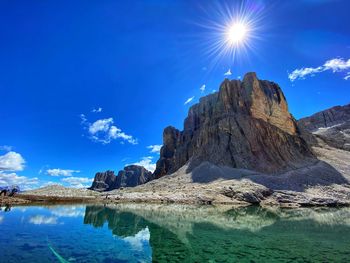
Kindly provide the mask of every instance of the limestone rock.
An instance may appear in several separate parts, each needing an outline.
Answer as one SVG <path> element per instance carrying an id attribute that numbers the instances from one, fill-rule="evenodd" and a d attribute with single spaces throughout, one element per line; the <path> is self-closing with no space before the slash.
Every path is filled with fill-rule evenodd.
<path id="1" fill-rule="evenodd" d="M 99 172 L 95 174 L 95 177 L 91 187 L 90 188 L 91 190 L 100 191 L 109 191 L 115 189 L 116 189 L 116 181 L 117 183 L 116 177 L 113 171 L 107 170 L 109 171 L 103 172 Z"/>
<path id="2" fill-rule="evenodd" d="M 114 171 L 109 171 L 96 173 L 94 180 L 90 189 L 97 191 L 109 191 L 123 187 L 133 187 L 138 185 L 143 184 L 149 181 L 153 178 L 152 173 L 141 166 L 133 165 L 129 165 L 122 170 L 118 172 L 118 176 L 115 176 Z"/>
<path id="3" fill-rule="evenodd" d="M 124 170 L 119 171 L 117 178 L 116 188 L 125 187 L 133 187 L 138 185 L 143 184 L 151 180 L 152 178 L 152 172 L 148 171 L 144 167 L 136 165 L 129 165 L 124 168 Z"/>
<path id="4" fill-rule="evenodd" d="M 303 166 L 308 164 L 315 159 L 309 147 L 301 135 L 295 120 L 289 112 L 286 100 L 280 88 L 276 83 L 258 79 L 255 73 L 247 73 L 242 81 L 225 79 L 221 85 L 219 92 L 201 98 L 199 103 L 192 106 L 184 123 L 184 130 L 180 131 L 172 127 L 167 127 L 163 134 L 163 145 L 154 175 L 155 179 L 174 172 L 188 162 L 190 171 L 205 161 L 218 165 L 247 169 L 267 173 L 275 173 Z"/>
<path id="5" fill-rule="evenodd" d="M 343 106 L 337 106 L 317 113 L 309 117 L 303 118 L 298 121 L 300 128 L 309 132 L 320 138 L 328 144 L 333 147 L 345 150 L 350 151 L 350 104 Z"/>

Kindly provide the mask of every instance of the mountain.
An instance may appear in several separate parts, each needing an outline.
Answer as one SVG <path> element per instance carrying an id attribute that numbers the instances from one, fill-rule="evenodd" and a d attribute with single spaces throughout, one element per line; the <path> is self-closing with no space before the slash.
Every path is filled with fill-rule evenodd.
<path id="1" fill-rule="evenodd" d="M 90 188 L 91 190 L 102 191 L 109 191 L 115 189 L 117 189 L 117 179 L 113 171 L 107 170 L 109 171 L 103 172 L 98 172 L 96 173 L 91 187 Z"/>
<path id="2" fill-rule="evenodd" d="M 119 171 L 116 177 L 113 171 L 100 172 L 96 173 L 94 180 L 90 189 L 98 191 L 109 191 L 120 188 L 125 187 L 133 187 L 138 185 L 143 184 L 149 181 L 153 178 L 152 173 L 141 166 L 133 165 L 125 166 L 124 169 Z"/>
<path id="3" fill-rule="evenodd" d="M 325 142 L 329 145 L 333 147 L 345 150 L 350 151 L 350 104 L 343 106 L 336 106 L 326 110 L 316 113 L 309 117 L 303 118 L 298 121 L 298 125 L 303 129 L 310 132 L 318 138 Z"/>
<path id="4" fill-rule="evenodd" d="M 287 102 L 281 89 L 276 83 L 265 80 L 258 80 L 256 73 L 247 73 L 242 81 L 225 79 L 221 85 L 219 92 L 201 98 L 199 103 L 192 106 L 184 123 L 184 130 L 180 131 L 171 126 L 166 128 L 163 133 L 163 145 L 154 175 L 157 178 L 173 173 L 188 162 L 188 172 L 205 161 L 215 165 L 246 169 L 271 174 L 298 168 L 313 163 L 316 159 L 308 145 L 302 137 L 296 121 L 289 112 Z"/>

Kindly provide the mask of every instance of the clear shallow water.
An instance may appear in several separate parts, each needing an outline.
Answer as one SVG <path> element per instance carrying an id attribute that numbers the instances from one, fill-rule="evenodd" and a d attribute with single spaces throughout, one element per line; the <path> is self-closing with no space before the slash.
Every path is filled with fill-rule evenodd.
<path id="1" fill-rule="evenodd" d="M 8 212 L 0 210 L 0 262 L 153 262 L 350 262 L 350 208 L 336 209 L 327 208 L 319 209 L 264 209 L 257 207 L 252 207 L 233 209 L 226 207 L 215 208 L 208 206 L 202 207 L 167 205 L 126 204 L 115 206 L 93 206 L 89 205 L 12 207 Z"/>

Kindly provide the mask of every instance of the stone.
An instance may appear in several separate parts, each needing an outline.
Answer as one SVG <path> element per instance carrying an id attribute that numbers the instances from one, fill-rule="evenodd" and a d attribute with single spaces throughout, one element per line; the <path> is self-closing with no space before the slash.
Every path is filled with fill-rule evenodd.
<path id="1" fill-rule="evenodd" d="M 95 174 L 94 180 L 91 187 L 90 188 L 91 190 L 100 191 L 109 191 L 115 189 L 116 189 L 117 184 L 117 179 L 113 171 L 107 170 L 109 171 L 103 172 L 99 172 Z"/>
<path id="2" fill-rule="evenodd" d="M 194 105 L 190 108 L 182 132 L 170 126 L 163 131 L 163 144 L 154 174 L 154 178 L 159 178 L 167 174 L 173 173 L 188 162 L 189 172 L 203 162 L 207 161 L 215 165 L 226 166 L 252 170 L 265 173 L 276 173 L 304 166 L 315 161 L 315 157 L 300 132 L 296 121 L 289 112 L 287 102 L 281 89 L 276 83 L 258 79 L 255 73 L 247 73 L 242 81 L 225 79 L 221 85 L 219 91 L 201 98 L 199 103 Z"/>
<path id="3" fill-rule="evenodd" d="M 132 187 L 146 183 L 152 179 L 152 172 L 148 171 L 144 167 L 136 165 L 128 165 L 130 166 L 126 166 L 123 170 L 119 171 L 117 178 L 116 187 L 116 189 L 124 187 Z"/>
<path id="4" fill-rule="evenodd" d="M 133 187 L 138 185 L 143 184 L 149 181 L 153 178 L 152 176 L 152 172 L 148 171 L 144 167 L 136 165 L 128 165 L 123 170 L 119 171 L 116 177 L 113 171 L 100 172 L 96 173 L 94 180 L 90 189 L 97 191 L 109 191 L 125 187 Z"/>
<path id="5" fill-rule="evenodd" d="M 343 106 L 336 106 L 326 110 L 316 113 L 309 117 L 303 118 L 298 121 L 300 128 L 308 132 L 310 132 L 315 136 L 321 139 L 329 145 L 336 148 L 345 150 L 350 151 L 350 104 Z"/>

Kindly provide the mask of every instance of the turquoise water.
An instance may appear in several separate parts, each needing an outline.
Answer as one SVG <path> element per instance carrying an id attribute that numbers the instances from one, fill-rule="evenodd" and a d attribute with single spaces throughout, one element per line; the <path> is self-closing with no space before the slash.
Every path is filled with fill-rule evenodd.
<path id="1" fill-rule="evenodd" d="M 350 262 L 350 208 L 290 209 L 265 208 L 253 207 L 239 208 L 206 206 L 202 207 L 170 205 L 125 204 L 110 206 L 78 205 L 60 206 L 34 206 L 12 207 L 10 211 L 5 212 L 3 207 L 0 213 L 0 262 L 171 262 Z"/>

